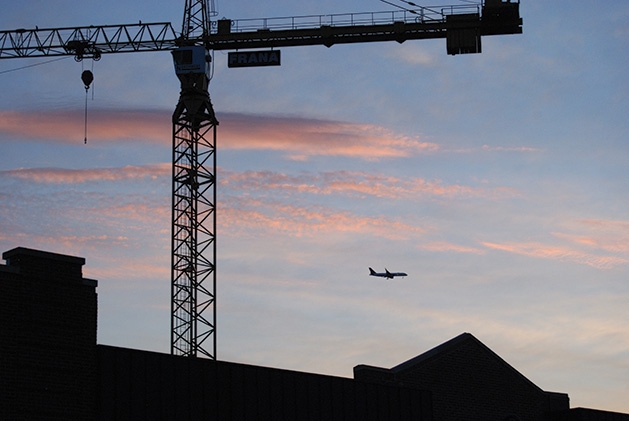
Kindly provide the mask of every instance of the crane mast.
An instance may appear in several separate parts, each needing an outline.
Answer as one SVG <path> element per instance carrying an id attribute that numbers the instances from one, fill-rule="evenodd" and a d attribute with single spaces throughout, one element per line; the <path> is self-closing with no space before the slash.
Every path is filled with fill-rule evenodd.
<path id="1" fill-rule="evenodd" d="M 180 97 L 172 117 L 173 130 L 172 187 L 171 322 L 171 353 L 175 355 L 194 356 L 201 354 L 211 359 L 216 359 L 216 340 L 215 329 L 216 309 L 215 302 L 216 280 L 216 176 L 216 127 L 218 123 L 210 99 L 209 90 L 211 58 L 203 43 L 210 31 L 210 16 L 216 13 L 211 0 L 186 0 L 181 37 L 178 43 L 180 47 L 173 52 L 176 73 L 181 85 Z"/>
<path id="2" fill-rule="evenodd" d="M 210 32 L 210 19 L 217 15 L 215 0 L 186 0 L 183 18 L 182 31 L 182 37 L 187 40 L 203 40 Z"/>
<path id="3" fill-rule="evenodd" d="M 445 38 L 447 54 L 481 53 L 481 36 L 516 34 L 522 33 L 522 20 L 519 13 L 519 0 L 485 0 L 453 6 L 407 9 L 384 12 L 238 20 L 220 19 L 214 27 L 210 19 L 217 15 L 214 0 L 186 0 L 181 33 L 177 35 L 170 23 L 132 24 L 0 31 L 0 59 L 72 55 L 78 61 L 87 58 L 98 60 L 104 54 L 168 50 L 172 52 L 176 73 L 181 85 L 180 96 L 172 116 L 172 150 L 171 327 L 171 354 L 186 356 L 203 356 L 216 360 L 216 145 L 218 120 L 215 115 L 208 91 L 211 73 L 211 51 L 269 48 L 314 45 L 332 46 L 338 44 L 391 41 L 402 43 L 408 40 Z"/>

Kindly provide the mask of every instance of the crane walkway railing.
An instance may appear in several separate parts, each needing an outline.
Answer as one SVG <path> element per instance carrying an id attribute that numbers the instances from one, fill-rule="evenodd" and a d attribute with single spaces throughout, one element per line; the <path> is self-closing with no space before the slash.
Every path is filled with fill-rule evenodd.
<path id="1" fill-rule="evenodd" d="M 426 23 L 445 22 L 447 15 L 460 14 L 480 13 L 480 4 L 468 4 L 435 8 L 425 7 L 414 9 L 380 12 L 371 12 L 336 14 L 264 18 L 231 20 L 231 32 L 251 32 L 269 30 L 288 30 L 315 29 L 324 26 L 336 27 L 385 25 L 397 22 L 412 23 Z M 212 32 L 216 34 L 218 26 L 216 20 L 212 24 Z"/>

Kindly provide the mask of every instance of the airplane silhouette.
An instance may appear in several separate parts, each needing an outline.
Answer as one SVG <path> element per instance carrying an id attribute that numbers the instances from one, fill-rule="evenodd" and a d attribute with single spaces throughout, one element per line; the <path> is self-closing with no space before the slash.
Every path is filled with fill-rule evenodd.
<path id="1" fill-rule="evenodd" d="M 397 276 L 402 277 L 408 276 L 406 275 L 408 274 L 401 272 L 389 272 L 385 267 L 385 273 L 379 273 L 375 272 L 370 266 L 369 270 L 370 272 L 370 276 L 383 277 L 388 279 L 392 279 Z"/>

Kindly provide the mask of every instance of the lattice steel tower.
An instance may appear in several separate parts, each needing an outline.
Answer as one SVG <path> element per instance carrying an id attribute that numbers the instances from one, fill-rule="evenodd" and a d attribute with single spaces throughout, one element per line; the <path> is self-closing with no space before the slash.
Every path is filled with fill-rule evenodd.
<path id="1" fill-rule="evenodd" d="M 216 233 L 216 128 L 218 124 L 210 99 L 208 89 L 210 79 L 211 57 L 204 43 L 210 32 L 210 17 L 216 14 L 214 2 L 210 0 L 186 0 L 180 47 L 173 54 L 176 72 L 181 84 L 180 97 L 172 118 L 173 128 L 172 233 L 171 292 L 171 353 L 176 355 L 191 356 L 203 355 L 216 360 Z"/>

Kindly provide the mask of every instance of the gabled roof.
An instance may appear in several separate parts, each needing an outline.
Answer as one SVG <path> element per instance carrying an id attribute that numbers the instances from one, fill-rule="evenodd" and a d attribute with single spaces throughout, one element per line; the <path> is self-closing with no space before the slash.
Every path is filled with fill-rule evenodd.
<path id="1" fill-rule="evenodd" d="M 470 333 L 462 333 L 454 338 L 428 351 L 398 365 L 390 369 L 390 372 L 395 375 L 402 374 L 415 368 L 420 367 L 455 350 L 464 344 L 471 342 L 483 352 L 485 352 L 499 364 L 526 382 L 541 393 L 545 392 L 514 368 Z"/>

